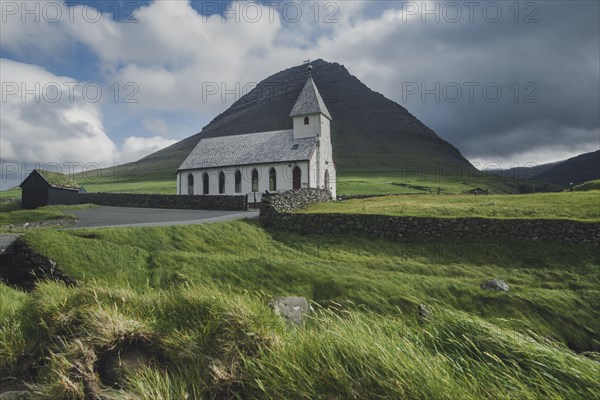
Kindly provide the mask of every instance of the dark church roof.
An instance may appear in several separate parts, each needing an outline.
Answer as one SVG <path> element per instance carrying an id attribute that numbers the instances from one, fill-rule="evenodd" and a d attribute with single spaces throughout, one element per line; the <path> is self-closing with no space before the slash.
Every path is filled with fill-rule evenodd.
<path id="1" fill-rule="evenodd" d="M 290 117 L 295 117 L 310 114 L 322 113 L 331 120 L 333 120 L 311 76 L 307 81 L 294 106 L 290 114 Z"/>
<path id="2" fill-rule="evenodd" d="M 317 138 L 313 137 L 294 140 L 293 130 L 263 132 L 239 135 L 208 138 L 201 139 L 195 148 L 181 165 L 178 170 L 184 170 L 214 168 L 229 166 L 235 166 L 270 163 L 309 160 L 315 147 Z"/>

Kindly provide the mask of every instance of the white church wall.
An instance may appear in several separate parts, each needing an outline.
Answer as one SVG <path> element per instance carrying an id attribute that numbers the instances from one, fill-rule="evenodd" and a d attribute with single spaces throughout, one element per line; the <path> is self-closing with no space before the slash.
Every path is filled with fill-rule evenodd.
<path id="1" fill-rule="evenodd" d="M 326 118 L 319 114 L 312 114 L 308 116 L 309 120 L 309 124 L 307 125 L 304 124 L 304 120 L 305 116 L 295 117 L 293 119 L 293 124 L 294 138 L 299 139 L 312 137 L 319 136 L 322 124 L 322 119 Z"/>
<path id="2" fill-rule="evenodd" d="M 252 166 L 213 168 L 189 171 L 182 171 L 178 173 L 178 194 L 188 194 L 188 176 L 191 172 L 194 178 L 194 195 L 203 195 L 203 178 L 205 171 L 209 175 L 209 195 L 219 195 L 219 173 L 223 171 L 225 175 L 225 195 L 244 195 L 252 192 L 252 173 L 255 168 L 258 172 L 258 191 L 262 193 L 269 189 L 269 173 L 272 167 L 276 172 L 277 191 L 287 191 L 292 189 L 293 185 L 293 170 L 297 165 L 301 170 L 301 187 L 308 187 L 309 181 L 309 166 L 307 161 L 285 163 L 267 164 Z M 237 193 L 235 190 L 235 174 L 238 169 L 241 173 L 241 192 Z"/>

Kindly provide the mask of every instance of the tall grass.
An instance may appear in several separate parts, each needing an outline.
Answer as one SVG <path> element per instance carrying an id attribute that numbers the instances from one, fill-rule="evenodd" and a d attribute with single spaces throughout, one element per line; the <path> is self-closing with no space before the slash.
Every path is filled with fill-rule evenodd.
<path id="1" fill-rule="evenodd" d="M 340 238 L 298 235 L 266 232 L 256 222 L 238 221 L 226 223 L 191 226 L 144 228 L 115 228 L 91 230 L 28 232 L 25 237 L 38 251 L 54 259 L 69 276 L 82 281 L 94 281 L 101 285 L 130 288 L 142 291 L 148 288 L 167 289 L 187 284 L 199 284 L 240 291 L 264 292 L 272 296 L 293 294 L 302 295 L 325 306 L 349 300 L 382 314 L 394 312 L 398 306 L 405 312 L 413 312 L 417 304 L 442 302 L 446 306 L 476 314 L 499 325 L 519 330 L 533 329 L 574 349 L 597 349 L 600 327 L 600 271 L 596 247 L 532 242 L 461 240 L 447 239 L 434 244 L 403 242 L 352 237 Z M 482 282 L 494 278 L 505 279 L 513 289 L 507 294 L 484 292 L 478 287 Z"/>
<path id="2" fill-rule="evenodd" d="M 38 251 L 56 260 L 60 268 L 80 282 L 76 288 L 53 282 L 39 284 L 36 290 L 27 294 L 0 285 L 0 376 L 23 379 L 48 398 L 81 399 L 97 396 L 107 399 L 199 399 L 204 398 L 313 399 L 593 399 L 598 398 L 600 367 L 600 269 L 596 246 L 501 241 L 497 242 L 444 240 L 435 244 L 402 242 L 348 237 L 340 238 L 297 235 L 264 231 L 256 222 L 237 221 L 195 226 L 27 232 L 24 239 Z M 305 295 L 317 309 L 302 326 L 287 325 L 270 310 L 269 301 L 278 295 Z M 153 359 L 143 368 L 129 373 L 117 386 L 107 375 L 105 359 L 132 349 L 143 350 Z M 508 293 L 482 292 L 480 282 L 497 277 L 506 280 L 512 288 Z M 417 304 L 426 304 L 432 314 L 423 320 L 417 313 Z"/>
<path id="3" fill-rule="evenodd" d="M 454 399 L 543 399 L 548 398 L 593 399 L 600 388 L 597 378 L 600 368 L 599 362 L 576 354 L 532 333 L 526 334 L 500 328 L 473 315 L 436 307 L 430 322 L 420 323 L 414 315 L 398 312 L 383 315 L 358 308 L 338 306 L 317 311 L 303 326 L 287 326 L 269 310 L 266 297 L 199 286 L 187 286 L 174 290 L 148 290 L 143 293 L 129 289 L 109 289 L 87 284 L 77 288 L 68 288 L 56 283 L 46 283 L 31 294 L 20 308 L 24 336 L 28 339 L 20 358 L 45 360 L 38 368 L 35 389 L 54 398 L 82 399 L 100 392 L 105 399 L 139 398 L 144 399 L 220 398 L 353 399 L 376 398 Z M 125 350 L 133 347 L 143 349 L 151 354 L 154 361 L 141 370 L 129 374 L 126 381 L 116 388 L 105 385 L 101 361 L 108 353 Z M 0 372 L 10 374 L 14 372 L 4 367 Z"/>

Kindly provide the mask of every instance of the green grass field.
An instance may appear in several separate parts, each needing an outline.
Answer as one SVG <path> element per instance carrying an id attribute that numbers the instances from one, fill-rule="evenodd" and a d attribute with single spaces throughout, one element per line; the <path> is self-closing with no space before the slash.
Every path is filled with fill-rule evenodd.
<path id="1" fill-rule="evenodd" d="M 521 195 L 446 195 L 386 196 L 316 204 L 304 210 L 296 211 L 303 213 L 336 213 L 375 214 L 401 216 L 454 218 L 467 217 L 499 218 L 556 219 L 570 219 L 586 221 L 600 221 L 600 191 L 544 193 Z"/>
<path id="2" fill-rule="evenodd" d="M 531 242 L 446 240 L 427 244 L 347 237 L 337 238 L 266 232 L 256 222 L 239 221 L 196 226 L 27 232 L 25 239 L 38 251 L 54 259 L 67 274 L 81 282 L 76 288 L 47 282 L 28 295 L 0 284 L 0 376 L 16 376 L 25 369 L 26 379 L 51 398 L 84 399 L 97 385 L 106 399 L 260 398 L 271 399 L 393 398 L 436 399 L 595 399 L 600 390 L 600 268 L 596 246 Z M 156 362 L 128 377 L 123 386 L 110 388 L 100 381 L 102 356 L 139 347 L 153 354 Z M 288 326 L 270 311 L 268 301 L 278 295 L 302 295 L 315 302 L 316 312 L 304 326 Z M 483 292 L 478 285 L 491 278 L 505 279 L 512 288 L 509 293 Z M 430 320 L 422 322 L 417 316 L 417 304 L 425 304 L 433 311 Z"/>
<path id="3" fill-rule="evenodd" d="M 12 202 L 0 203 L 0 228 L 13 224 L 22 224 L 27 222 L 31 223 L 56 220 L 75 220 L 76 216 L 67 212 L 70 210 L 94 207 L 90 204 L 78 205 L 62 205 L 46 206 L 31 210 L 26 210 L 22 209 L 19 201 Z"/>

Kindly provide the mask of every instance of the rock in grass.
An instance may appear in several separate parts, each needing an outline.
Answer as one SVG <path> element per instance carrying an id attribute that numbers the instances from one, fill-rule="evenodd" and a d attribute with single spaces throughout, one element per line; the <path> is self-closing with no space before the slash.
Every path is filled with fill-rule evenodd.
<path id="1" fill-rule="evenodd" d="M 501 280 L 497 279 L 493 279 L 493 280 L 488 281 L 481 284 L 481 286 L 480 286 L 482 290 L 488 290 L 499 291 L 508 292 L 510 289 L 509 285 L 505 282 Z"/>
<path id="2" fill-rule="evenodd" d="M 302 297 L 281 297 L 274 300 L 272 304 L 275 314 L 282 316 L 287 323 L 302 324 L 306 316 L 310 311 L 310 307 L 306 298 Z"/>
<path id="3" fill-rule="evenodd" d="M 424 304 L 419 304 L 417 307 L 418 318 L 420 323 L 423 323 L 430 320 L 432 315 L 432 313 L 430 309 Z"/>
<path id="4" fill-rule="evenodd" d="M 103 377 L 105 381 L 112 385 L 123 384 L 127 376 L 134 373 L 144 367 L 149 365 L 151 361 L 151 356 L 144 349 L 132 348 L 108 355 L 104 364 Z"/>

